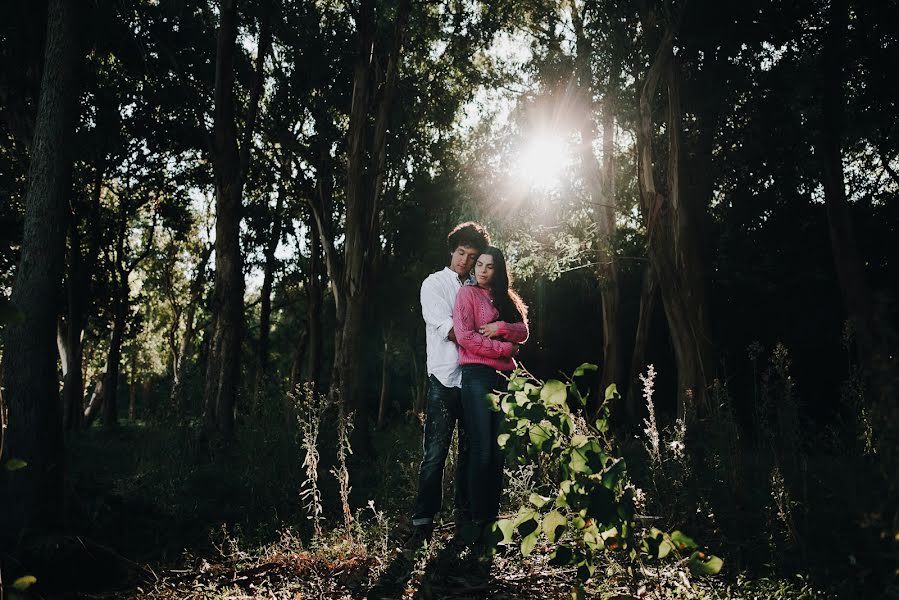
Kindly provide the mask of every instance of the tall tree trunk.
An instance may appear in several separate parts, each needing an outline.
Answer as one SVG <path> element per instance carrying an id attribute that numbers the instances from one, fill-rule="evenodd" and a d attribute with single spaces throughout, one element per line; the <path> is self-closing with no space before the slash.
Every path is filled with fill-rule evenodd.
<path id="1" fill-rule="evenodd" d="M 322 260 L 322 245 L 320 235 L 313 222 L 309 228 L 310 244 L 310 255 L 309 276 L 307 280 L 307 304 L 306 327 L 307 338 L 306 343 L 307 350 L 306 363 L 306 379 L 312 383 L 317 391 L 322 391 L 321 376 L 322 350 L 322 314 L 323 296 L 322 273 L 323 269 Z"/>
<path id="2" fill-rule="evenodd" d="M 823 82 L 822 99 L 822 119 L 819 144 L 822 179 L 832 252 L 837 275 L 846 309 L 855 327 L 855 334 L 861 366 L 869 376 L 885 363 L 883 343 L 878 334 L 873 296 L 865 274 L 864 263 L 858 249 L 846 194 L 842 161 L 842 131 L 844 126 L 843 61 L 848 21 L 848 5 L 846 0 L 834 0 L 831 4 L 829 21 L 822 51 Z"/>
<path id="3" fill-rule="evenodd" d="M 256 411 L 260 409 L 265 390 L 268 375 L 269 359 L 269 346 L 271 319 L 271 297 L 273 285 L 275 262 L 275 253 L 281 237 L 283 219 L 282 215 L 286 192 L 285 182 L 283 178 L 280 182 L 274 217 L 266 245 L 263 284 L 261 289 L 259 341 L 257 351 L 256 370 L 253 400 L 253 405 Z"/>
<path id="4" fill-rule="evenodd" d="M 89 429 L 97 416 L 102 405 L 104 397 L 103 387 L 106 380 L 106 366 L 104 366 L 102 371 L 97 374 L 93 390 L 84 410 L 82 428 Z"/>
<path id="5" fill-rule="evenodd" d="M 105 381 L 103 385 L 103 426 L 107 429 L 115 428 L 118 424 L 118 407 L 117 403 L 119 378 L 121 367 L 121 352 L 128 309 L 130 292 L 128 282 L 128 273 L 120 272 L 120 279 L 115 305 L 106 366 Z"/>
<path id="6" fill-rule="evenodd" d="M 340 290 L 342 302 L 338 304 L 333 388 L 337 391 L 347 411 L 355 411 L 357 423 L 354 433 L 362 443 L 368 445 L 367 415 L 360 390 L 365 312 L 370 296 L 372 264 L 379 241 L 379 203 L 382 193 L 386 156 L 387 123 L 395 91 L 397 72 L 403 35 L 410 11 L 410 0 L 401 0 L 397 8 L 392 38 L 383 50 L 376 34 L 378 27 L 374 0 L 362 0 L 357 22 L 358 40 L 348 137 L 344 260 Z"/>
<path id="7" fill-rule="evenodd" d="M 213 310 L 215 316 L 207 376 L 207 388 L 210 395 L 205 398 L 207 427 L 217 430 L 225 440 L 232 441 L 234 432 L 234 416 L 240 384 L 240 355 L 244 324 L 244 298 L 243 259 L 240 246 L 240 223 L 242 216 L 242 196 L 245 177 L 249 167 L 253 136 L 264 77 L 264 61 L 271 44 L 271 31 L 267 14 L 263 19 L 260 30 L 254 83 L 251 88 L 242 142 L 239 149 L 234 99 L 234 58 L 238 26 L 237 0 L 223 0 L 220 7 L 220 24 L 218 32 L 215 77 L 212 157 L 216 194 L 215 276 Z"/>
<path id="8" fill-rule="evenodd" d="M 64 427 L 68 430 L 80 429 L 84 421 L 83 417 L 85 392 L 83 354 L 83 335 L 87 320 L 86 308 L 90 303 L 91 294 L 90 275 L 96 255 L 97 235 L 89 236 L 87 256 L 82 256 L 81 239 L 78 227 L 79 222 L 88 222 L 99 211 L 104 173 L 104 168 L 100 162 L 96 167 L 90 198 L 90 208 L 87 215 L 77 215 L 73 209 L 68 227 L 69 240 L 66 282 L 68 322 L 66 345 L 70 363 L 75 366 L 66 373 L 63 384 Z"/>
<path id="9" fill-rule="evenodd" d="M 81 341 L 84 322 L 84 314 L 82 296 L 85 292 L 84 277 L 81 264 L 80 238 L 74 214 L 69 223 L 68 271 L 66 277 L 67 307 L 67 326 L 65 344 L 69 367 L 65 374 L 63 384 L 63 401 L 64 427 L 68 430 L 78 430 L 82 422 L 82 406 L 84 394 L 84 385 L 82 373 L 83 350 Z"/>
<path id="10" fill-rule="evenodd" d="M 138 378 L 138 366 L 137 362 L 138 360 L 137 353 L 133 351 L 129 374 L 128 388 L 129 392 L 128 417 L 129 421 L 134 421 L 136 413 Z"/>
<path id="11" fill-rule="evenodd" d="M 620 382 L 623 369 L 621 354 L 620 291 L 617 260 L 614 252 L 613 243 L 616 226 L 613 166 L 614 133 L 615 121 L 612 91 L 617 84 L 613 65 L 602 110 L 602 163 L 598 163 L 592 148 L 596 139 L 593 106 L 594 89 L 592 69 L 592 44 L 584 28 L 582 8 L 573 0 L 570 6 L 576 41 L 576 54 L 575 69 L 579 85 L 583 114 L 580 127 L 582 168 L 593 206 L 597 233 L 598 255 L 596 274 L 599 281 L 603 328 L 601 392 L 611 383 Z"/>
<path id="12" fill-rule="evenodd" d="M 185 327 L 177 350 L 173 372 L 173 380 L 170 392 L 170 402 L 169 411 L 170 415 L 176 418 L 182 412 L 184 401 L 184 381 L 196 331 L 196 310 L 202 296 L 203 287 L 205 282 L 205 271 L 212 252 L 212 246 L 207 246 L 202 255 L 191 282 L 189 298 L 185 313 Z"/>
<path id="13" fill-rule="evenodd" d="M 609 384 L 621 382 L 624 370 L 622 351 L 622 333 L 620 315 L 620 284 L 617 259 L 613 246 L 616 227 L 616 203 L 613 155 L 614 151 L 615 119 L 612 98 L 607 98 L 603 105 L 602 128 L 603 147 L 602 170 L 602 192 L 599 197 L 600 206 L 596 207 L 596 221 L 600 247 L 598 271 L 600 282 L 600 292 L 602 308 L 603 334 L 603 359 L 601 383 L 601 391 L 605 390 Z"/>
<path id="14" fill-rule="evenodd" d="M 61 406 L 59 397 L 55 342 L 58 294 L 64 267 L 67 198 L 71 192 L 73 135 L 76 121 L 77 77 L 80 55 L 77 40 L 77 4 L 69 0 L 49 0 L 46 52 L 28 175 L 29 184 L 25 200 L 24 233 L 11 301 L 23 318 L 6 326 L 4 359 L 5 399 L 8 407 L 7 456 L 24 460 L 29 466 L 11 473 L 3 469 L 0 481 L 0 540 L 13 541 L 23 529 L 52 529 L 62 525 L 64 506 L 63 484 L 65 463 Z"/>
<path id="15" fill-rule="evenodd" d="M 641 387 L 639 381 L 639 376 L 646 366 L 646 353 L 652 318 L 658 293 L 658 287 L 651 263 L 647 263 L 644 270 L 642 282 L 638 317 L 633 350 L 630 366 L 630 375 L 628 381 L 627 399 L 625 404 L 628 420 L 632 423 L 636 422 L 641 409 Z"/>
<path id="16" fill-rule="evenodd" d="M 390 345 L 390 330 L 388 326 L 384 333 L 383 354 L 382 358 L 381 381 L 377 422 L 377 429 L 381 430 L 385 427 L 390 391 L 390 372 L 389 367 Z"/>
<path id="17" fill-rule="evenodd" d="M 678 416 L 684 418 L 705 404 L 707 382 L 711 379 L 712 351 L 705 288 L 705 275 L 700 252 L 701 220 L 696 217 L 702 211 L 701 198 L 680 196 L 681 150 L 681 111 L 678 78 L 673 51 L 676 24 L 665 23 L 663 34 L 640 92 L 640 115 L 637 138 L 638 156 L 638 178 L 641 206 L 647 230 L 649 255 L 660 289 L 674 349 L 678 375 Z M 664 77 L 668 88 L 668 115 L 666 131 L 668 137 L 667 196 L 658 189 L 653 171 L 653 142 L 654 122 L 652 106 L 658 86 Z M 644 18 L 644 28 L 648 35 L 654 27 Z"/>

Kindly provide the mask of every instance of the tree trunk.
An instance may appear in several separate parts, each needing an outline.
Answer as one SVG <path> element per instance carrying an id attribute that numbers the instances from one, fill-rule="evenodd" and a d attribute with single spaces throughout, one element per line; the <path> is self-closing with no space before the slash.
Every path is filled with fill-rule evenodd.
<path id="1" fill-rule="evenodd" d="M 621 357 L 620 290 L 617 261 L 613 246 L 616 225 L 613 159 L 615 119 L 611 92 L 617 83 L 613 74 L 608 83 L 602 111 L 602 161 L 599 165 L 592 149 L 596 138 L 595 131 L 593 98 L 594 92 L 592 69 L 592 44 L 585 31 L 581 9 L 576 1 L 571 1 L 570 7 L 576 40 L 576 52 L 575 69 L 581 91 L 581 100 L 583 112 L 580 129 L 582 169 L 593 205 L 598 251 L 596 272 L 600 291 L 603 327 L 603 340 L 601 374 L 601 394 L 610 383 L 620 382 L 623 369 Z"/>
<path id="2" fill-rule="evenodd" d="M 377 28 L 375 4 L 372 0 L 362 0 L 357 22 L 358 40 L 348 138 L 346 184 L 346 211 L 342 283 L 339 287 L 342 302 L 338 303 L 335 342 L 335 365 L 332 386 L 349 412 L 355 412 L 357 422 L 353 433 L 362 443 L 368 445 L 367 415 L 360 390 L 365 311 L 370 294 L 372 265 L 379 242 L 379 201 L 381 197 L 386 160 L 387 123 L 395 89 L 403 35 L 411 7 L 409 0 L 401 0 L 397 8 L 392 39 L 384 50 L 376 33 Z"/>
<path id="3" fill-rule="evenodd" d="M 381 384 L 377 422 L 377 429 L 381 430 L 385 427 L 390 391 L 389 371 L 390 337 L 389 329 L 384 332 L 384 338 L 381 377 Z"/>
<path id="4" fill-rule="evenodd" d="M 322 247 L 321 238 L 313 223 L 311 223 L 310 232 L 310 259 L 309 276 L 307 280 L 307 304 L 306 327 L 307 338 L 306 379 L 311 382 L 317 391 L 322 391 L 321 377 L 322 331 L 322 312 L 323 296 L 322 273 Z"/>
<path id="5" fill-rule="evenodd" d="M 628 420 L 632 423 L 637 422 L 641 409 L 642 399 L 641 394 L 642 388 L 639 381 L 639 376 L 646 366 L 646 352 L 651 324 L 658 292 L 658 286 L 651 263 L 647 263 L 644 270 L 641 290 L 638 319 L 632 356 L 628 383 L 627 398 L 625 405 Z"/>
<path id="6" fill-rule="evenodd" d="M 275 253 L 281 237 L 282 223 L 282 215 L 286 192 L 285 184 L 283 177 L 279 184 L 279 189 L 274 216 L 265 251 L 264 277 L 261 292 L 260 315 L 260 330 L 257 351 L 256 370 L 253 400 L 253 405 L 257 414 L 260 409 L 267 382 L 269 361 L 269 346 L 271 319 L 271 296 L 273 284 L 275 263 Z"/>
<path id="7" fill-rule="evenodd" d="M 136 354 L 132 358 L 131 367 L 129 373 L 129 382 L 128 386 L 129 390 L 128 419 L 133 422 L 136 414 L 137 390 L 138 379 L 137 374 L 137 358 Z"/>
<path id="8" fill-rule="evenodd" d="M 835 0 L 831 5 L 829 22 L 822 52 L 823 81 L 821 134 L 818 154 L 821 158 L 822 179 L 833 259 L 846 310 L 854 326 L 860 364 L 868 377 L 883 369 L 886 363 L 885 345 L 878 333 L 883 329 L 877 326 L 873 295 L 865 274 L 864 263 L 858 249 L 846 194 L 842 161 L 842 131 L 845 119 L 843 89 L 843 60 L 849 8 L 846 0 Z"/>
<path id="9" fill-rule="evenodd" d="M 240 223 L 242 216 L 242 195 L 245 176 L 249 168 L 253 136 L 264 77 L 263 68 L 266 55 L 271 44 L 271 31 L 266 17 L 261 24 L 254 82 L 251 89 L 242 143 L 239 149 L 234 100 L 234 58 L 238 28 L 236 0 L 223 0 L 220 7 L 220 26 L 218 32 L 215 77 L 212 157 L 216 194 L 216 209 L 215 276 L 213 310 L 215 316 L 209 363 L 214 372 L 207 368 L 207 389 L 211 395 L 205 399 L 207 427 L 214 429 L 229 443 L 234 436 L 234 419 L 240 383 L 240 357 L 244 323 L 244 298 L 243 259 L 240 246 Z"/>
<path id="10" fill-rule="evenodd" d="M 203 253 L 190 286 L 190 293 L 185 313 L 185 328 L 177 350 L 173 372 L 173 381 L 170 396 L 169 414 L 176 417 L 182 413 L 184 401 L 183 394 L 184 380 L 196 331 L 196 310 L 202 296 L 203 287 L 205 280 L 205 271 L 212 252 L 212 246 L 208 246 Z"/>
<path id="11" fill-rule="evenodd" d="M 22 459 L 28 463 L 27 468 L 12 472 L 2 470 L 0 489 L 3 509 L 0 513 L 0 540 L 14 540 L 23 529 L 49 530 L 62 526 L 64 511 L 64 454 L 61 404 L 59 398 L 56 347 L 56 303 L 64 268 L 67 199 L 71 193 L 73 136 L 76 120 L 75 102 L 78 96 L 78 70 L 80 55 L 77 40 L 77 5 L 69 0 L 50 0 L 47 21 L 47 42 L 34 137 L 31 150 L 20 261 L 16 272 L 11 301 L 23 318 L 6 326 L 3 372 L 9 423 L 6 440 L 6 457 Z"/>
<path id="12" fill-rule="evenodd" d="M 118 386 L 121 364 L 121 352 L 129 301 L 128 273 L 121 272 L 119 276 L 123 279 L 119 283 L 118 297 L 116 298 L 106 366 L 105 381 L 103 385 L 103 425 L 105 429 L 115 428 L 118 424 L 118 407 L 117 402 Z"/>
<path id="13" fill-rule="evenodd" d="M 303 366 L 306 361 L 307 333 L 305 329 L 300 332 L 295 346 L 294 357 L 292 363 L 290 377 L 290 391 L 294 391 L 299 384 L 303 381 Z"/>
<path id="14" fill-rule="evenodd" d="M 89 429 L 98 414 L 103 402 L 104 396 L 103 387 L 106 380 L 106 367 L 104 366 L 103 370 L 97 375 L 94 387 L 83 414 L 83 428 Z"/>
<path id="15" fill-rule="evenodd" d="M 88 222 L 99 211 L 104 173 L 103 164 L 97 164 L 91 195 L 90 211 L 84 216 L 73 215 L 69 223 L 69 242 L 66 281 L 68 324 L 66 345 L 70 363 L 74 366 L 66 374 L 63 384 L 64 425 L 67 430 L 79 430 L 84 422 L 83 416 L 85 392 L 83 354 L 83 335 L 87 320 L 86 308 L 90 305 L 91 290 L 90 275 L 96 255 L 97 235 L 89 236 L 88 251 L 86 256 L 82 256 L 81 247 L 81 238 L 78 227 L 79 222 Z"/>
<path id="16" fill-rule="evenodd" d="M 69 225 L 69 250 L 68 271 L 66 277 L 67 305 L 67 324 L 65 344 L 69 367 L 64 375 L 63 392 L 64 427 L 68 430 L 77 430 L 81 427 L 84 393 L 84 385 L 82 373 L 83 352 L 82 343 L 82 335 L 85 317 L 81 295 L 85 293 L 84 276 L 81 265 L 80 239 L 74 216 Z"/>
<path id="17" fill-rule="evenodd" d="M 596 207 L 596 221 L 600 247 L 598 271 L 600 282 L 600 292 L 602 308 L 603 334 L 603 358 L 601 382 L 601 394 L 611 383 L 619 383 L 623 374 L 621 322 L 620 317 L 620 286 L 617 259 L 613 245 L 616 228 L 616 207 L 614 165 L 613 160 L 615 119 L 612 102 L 610 98 L 604 103 L 602 121 L 603 152 L 601 193 L 599 197 L 600 206 Z"/>
<path id="18" fill-rule="evenodd" d="M 705 274 L 698 245 L 701 238 L 701 220 L 696 216 L 703 210 L 698 197 L 682 198 L 680 192 L 681 150 L 681 110 L 677 71 L 672 50 L 676 25 L 667 23 L 640 93 L 640 115 L 637 138 L 638 154 L 638 179 L 642 212 L 646 223 L 649 255 L 660 289 L 674 349 L 678 376 L 678 418 L 685 418 L 705 405 L 707 383 L 711 378 L 712 353 L 705 290 Z M 652 105 L 658 85 L 663 76 L 666 80 L 668 91 L 668 117 L 666 129 L 668 137 L 667 196 L 658 190 L 653 171 L 652 143 L 654 128 Z M 644 20 L 647 33 L 651 29 Z"/>

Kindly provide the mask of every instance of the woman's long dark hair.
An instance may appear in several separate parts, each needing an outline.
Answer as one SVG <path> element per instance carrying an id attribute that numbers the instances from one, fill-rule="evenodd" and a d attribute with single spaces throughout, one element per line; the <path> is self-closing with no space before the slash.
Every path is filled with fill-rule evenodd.
<path id="1" fill-rule="evenodd" d="M 527 322 L 527 307 L 515 290 L 510 287 L 511 281 L 504 256 L 501 250 L 489 245 L 482 253 L 493 257 L 494 265 L 494 275 L 491 283 L 494 305 L 499 312 L 501 320 L 507 322 Z"/>

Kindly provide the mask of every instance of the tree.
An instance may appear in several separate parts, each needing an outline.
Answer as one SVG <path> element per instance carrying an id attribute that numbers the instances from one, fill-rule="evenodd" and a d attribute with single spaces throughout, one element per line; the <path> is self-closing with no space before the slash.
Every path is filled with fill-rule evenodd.
<path id="1" fill-rule="evenodd" d="M 680 99 L 681 74 L 673 48 L 682 14 L 669 11 L 663 16 L 645 2 L 641 10 L 641 21 L 646 39 L 657 41 L 648 43 L 653 57 L 642 84 L 639 99 L 639 118 L 637 130 L 638 177 L 642 215 L 645 223 L 649 255 L 662 297 L 677 364 L 678 382 L 678 415 L 685 417 L 691 407 L 702 407 L 713 371 L 711 335 L 706 294 L 705 271 L 701 253 L 702 215 L 707 198 L 683 193 L 681 174 L 683 169 L 682 110 Z M 667 92 L 666 136 L 667 140 L 666 182 L 664 188 L 657 181 L 654 151 L 655 125 L 654 107 L 657 89 L 663 81 Z"/>
<path id="2" fill-rule="evenodd" d="M 263 88 L 265 59 L 271 45 L 270 13 L 268 5 L 261 21 L 253 83 L 251 87 L 242 137 L 239 143 L 234 98 L 235 58 L 238 23 L 237 0 L 225 0 L 221 5 L 216 58 L 213 129 L 211 133 L 211 159 L 215 175 L 216 207 L 215 274 L 213 296 L 213 330 L 206 377 L 205 418 L 208 429 L 217 431 L 227 440 L 232 440 L 234 432 L 234 412 L 239 391 L 241 342 L 244 328 L 244 299 L 243 260 L 240 245 L 240 229 L 243 188 L 250 161 L 253 138 Z"/>
<path id="3" fill-rule="evenodd" d="M 68 0 L 50 0 L 47 16 L 47 41 L 29 170 L 22 248 L 13 289 L 12 304 L 22 317 L 6 327 L 3 371 L 6 402 L 9 408 L 8 455 L 26 461 L 28 466 L 4 477 L 2 493 L 4 509 L 0 522 L 3 538 L 12 539 L 24 528 L 51 529 L 60 525 L 63 517 L 63 491 L 64 457 L 61 406 L 59 399 L 55 348 L 57 299 L 63 271 L 67 200 L 70 192 L 72 168 L 71 148 L 77 115 L 78 73 L 81 60 L 76 4 Z"/>

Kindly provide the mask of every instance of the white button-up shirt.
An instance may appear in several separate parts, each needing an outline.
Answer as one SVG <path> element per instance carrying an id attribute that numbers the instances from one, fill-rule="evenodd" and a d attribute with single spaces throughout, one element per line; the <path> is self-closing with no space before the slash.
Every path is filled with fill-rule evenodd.
<path id="1" fill-rule="evenodd" d="M 456 296 L 462 285 L 458 275 L 446 266 L 443 270 L 431 274 L 422 283 L 420 297 L 422 312 L 426 327 L 427 373 L 433 375 L 446 387 L 461 387 L 461 368 L 458 362 L 458 352 L 456 344 L 446 337 L 453 326 L 453 310 Z"/>

